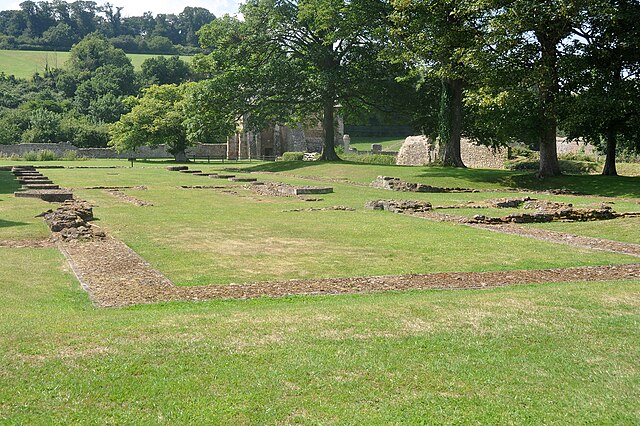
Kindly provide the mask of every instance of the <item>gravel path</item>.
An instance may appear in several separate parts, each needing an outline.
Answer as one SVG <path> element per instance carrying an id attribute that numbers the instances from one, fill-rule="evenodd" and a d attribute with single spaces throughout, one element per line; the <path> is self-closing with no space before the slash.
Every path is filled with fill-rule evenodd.
<path id="1" fill-rule="evenodd" d="M 342 278 L 237 284 L 181 287 L 175 286 L 168 279 L 122 242 L 109 238 L 103 241 L 59 243 L 58 246 L 68 259 L 76 275 L 96 306 L 109 307 L 182 300 L 195 301 L 213 299 L 239 299 L 296 295 L 367 293 L 386 291 L 402 291 L 416 289 L 475 289 L 532 283 L 640 279 L 640 264 L 618 265 L 556 269 L 493 272 L 442 273 Z"/>

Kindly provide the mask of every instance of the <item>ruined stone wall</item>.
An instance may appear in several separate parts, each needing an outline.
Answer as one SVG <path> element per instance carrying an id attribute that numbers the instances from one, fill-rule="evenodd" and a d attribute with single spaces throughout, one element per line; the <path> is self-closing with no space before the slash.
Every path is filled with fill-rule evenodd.
<path id="1" fill-rule="evenodd" d="M 504 169 L 504 163 L 508 158 L 508 150 L 505 148 L 494 149 L 481 145 L 475 145 L 470 139 L 463 138 L 461 141 L 461 154 L 463 162 L 467 167 L 474 168 L 483 168 Z"/>
<path id="2" fill-rule="evenodd" d="M 139 148 L 132 152 L 125 152 L 119 153 L 112 149 L 108 148 L 79 148 L 72 144 L 68 143 L 60 143 L 56 144 L 50 143 L 33 144 L 0 145 L 0 154 L 6 156 L 17 155 L 21 156 L 29 152 L 35 152 L 45 150 L 53 151 L 57 156 L 63 157 L 67 151 L 71 151 L 76 152 L 79 157 L 105 159 L 126 159 L 131 157 L 140 158 L 173 158 L 172 154 L 168 153 L 164 145 L 160 145 L 156 148 L 152 148 L 144 146 Z M 200 144 L 187 150 L 187 156 L 199 156 L 222 157 L 226 156 L 227 150 L 226 144 Z"/>
<path id="3" fill-rule="evenodd" d="M 508 152 L 507 148 L 494 149 L 480 145 L 476 145 L 470 140 L 466 138 L 462 138 L 461 143 L 461 153 L 462 159 L 466 166 L 472 168 L 487 168 L 504 169 L 504 162 L 507 160 Z M 400 150 L 396 164 L 403 165 L 425 165 L 435 161 L 440 158 L 439 147 L 431 142 L 424 136 L 408 136 Z"/>

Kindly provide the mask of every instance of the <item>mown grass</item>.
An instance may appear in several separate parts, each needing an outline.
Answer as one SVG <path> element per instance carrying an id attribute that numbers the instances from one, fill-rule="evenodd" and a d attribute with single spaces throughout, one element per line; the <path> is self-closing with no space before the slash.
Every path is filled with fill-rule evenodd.
<path id="1" fill-rule="evenodd" d="M 360 151 L 371 151 L 371 144 L 381 144 L 384 151 L 399 151 L 405 139 L 404 138 L 390 137 L 359 137 L 355 136 L 350 138 L 350 147 L 354 148 Z"/>
<path id="2" fill-rule="evenodd" d="M 70 52 L 36 51 L 0 50 L 0 72 L 4 72 L 7 75 L 14 75 L 20 78 L 31 78 L 35 72 L 42 74 L 48 65 L 49 68 L 65 68 L 65 64 Z M 141 64 L 148 58 L 160 56 L 168 56 L 170 55 L 148 54 L 127 54 L 136 70 L 140 70 Z M 190 62 L 191 56 L 181 56 L 181 59 Z"/>
<path id="3" fill-rule="evenodd" d="M 63 258 L 55 249 L 0 249 L 0 391 L 0 422 L 10 424 L 95 423 L 355 424 L 422 423 L 600 423 L 633 424 L 640 419 L 637 401 L 640 396 L 639 348 L 640 282 L 577 283 L 537 285 L 481 291 L 428 291 L 355 296 L 297 297 L 243 301 L 162 304 L 121 309 L 94 309 L 66 267 Z"/>
<path id="4" fill-rule="evenodd" d="M 97 224 L 124 241 L 178 285 L 224 284 L 234 282 L 438 272 L 524 269 L 634 262 L 635 258 L 609 253 L 570 248 L 525 238 L 364 209 L 366 200 L 385 198 L 423 199 L 439 205 L 514 195 L 505 193 L 437 194 L 392 193 L 382 190 L 332 182 L 334 193 L 323 195 L 320 202 L 307 202 L 292 198 L 259 196 L 240 184 L 166 171 L 151 163 L 128 169 L 71 169 L 47 171 L 48 176 L 63 186 L 76 188 L 78 196 L 95 204 Z M 146 185 L 147 190 L 125 190 L 128 195 L 153 203 L 153 207 L 137 207 L 98 190 L 85 190 L 81 188 L 99 185 Z M 306 185 L 319 183 L 293 177 L 268 174 L 254 174 L 262 180 L 275 180 Z M 299 209 L 330 207 L 337 205 L 351 207 L 356 211 L 289 211 Z M 225 185 L 224 189 L 179 189 L 178 185 Z M 211 171 L 229 166 L 200 164 L 196 168 Z M 371 178 L 377 169 L 369 168 Z"/>
<path id="5" fill-rule="evenodd" d="M 418 291 L 369 295 L 296 297 L 242 301 L 178 302 L 116 309 L 94 309 L 57 249 L 0 249 L 0 424 L 134 423 L 285 424 L 556 423 L 634 424 L 640 422 L 640 345 L 640 281 L 547 284 L 477 291 Z M 507 193 L 441 194 L 404 194 L 334 183 L 335 193 L 314 204 L 286 198 L 259 197 L 230 182 L 166 172 L 163 162 L 146 162 L 130 168 L 45 170 L 45 174 L 61 185 L 75 188 L 77 196 L 96 203 L 97 224 L 128 243 L 181 285 L 281 276 L 274 264 L 292 274 L 318 274 L 323 268 L 336 273 L 391 273 L 397 263 L 408 271 L 440 269 L 494 269 L 629 261 L 628 257 L 574 250 L 559 246 L 362 209 L 363 200 L 373 198 L 419 198 L 442 204 L 499 197 Z M 44 232 L 40 220 L 32 217 L 51 205 L 37 201 L 12 198 L 16 185 L 8 173 L 0 172 L 0 215 L 25 225 L 0 227 L 0 239 L 39 238 Z M 444 170 L 428 168 L 382 168 L 374 166 L 326 165 L 287 170 L 365 181 L 379 174 L 400 175 L 444 186 L 443 182 L 473 183 L 474 173 L 445 175 Z M 100 191 L 82 188 L 96 185 L 146 185 L 148 190 L 126 190 L 127 194 L 155 203 L 153 207 L 135 207 Z M 335 205 L 355 206 L 356 212 L 282 212 L 287 209 Z M 210 190 L 176 189 L 176 185 L 228 185 L 236 194 Z M 294 183 L 318 184 L 300 177 L 262 173 L 255 176 Z M 126 165 L 125 161 L 83 161 L 78 165 Z M 597 201 L 591 197 L 549 197 L 585 203 Z M 229 165 L 197 165 L 204 170 L 219 170 Z M 499 171 L 494 182 L 483 183 L 500 189 Z M 629 208 L 634 200 L 616 201 Z"/>

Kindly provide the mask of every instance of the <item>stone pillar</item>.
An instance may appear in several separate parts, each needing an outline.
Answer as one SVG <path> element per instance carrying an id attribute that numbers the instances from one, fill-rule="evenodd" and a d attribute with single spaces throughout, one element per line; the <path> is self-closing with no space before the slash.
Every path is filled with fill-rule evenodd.
<path id="1" fill-rule="evenodd" d="M 245 159 L 249 158 L 249 147 L 248 142 L 247 133 L 243 131 L 244 132 L 238 133 L 238 159 Z"/>
<path id="2" fill-rule="evenodd" d="M 307 152 L 307 145 L 305 135 L 304 128 L 302 124 L 297 124 L 296 128 L 292 129 L 292 134 L 293 144 L 292 150 L 296 152 Z"/>
<path id="3" fill-rule="evenodd" d="M 230 160 L 234 160 L 238 159 L 238 136 L 239 135 L 235 134 L 233 135 L 228 137 L 227 140 L 227 159 Z"/>
<path id="4" fill-rule="evenodd" d="M 256 135 L 256 158 L 260 159 L 261 160 L 264 154 L 263 155 L 262 146 L 262 141 L 261 132 L 258 132 Z"/>
<path id="5" fill-rule="evenodd" d="M 350 137 L 348 134 L 344 134 L 343 137 L 343 149 L 345 153 L 349 152 L 350 150 Z"/>
<path id="6" fill-rule="evenodd" d="M 274 125 L 273 139 L 274 155 L 276 156 L 280 156 L 282 155 L 281 146 L 281 131 L 280 127 L 278 124 Z"/>
<path id="7" fill-rule="evenodd" d="M 371 144 L 371 149 L 372 153 L 380 153 L 382 150 L 382 145 L 380 144 Z"/>

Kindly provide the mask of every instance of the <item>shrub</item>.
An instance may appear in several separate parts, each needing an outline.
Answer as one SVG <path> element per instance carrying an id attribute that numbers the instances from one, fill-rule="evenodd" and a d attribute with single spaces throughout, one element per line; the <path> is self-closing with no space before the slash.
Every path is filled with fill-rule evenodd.
<path id="1" fill-rule="evenodd" d="M 353 162 L 370 164 L 383 165 L 395 165 L 396 161 L 396 157 L 392 155 L 378 154 L 367 154 L 363 155 L 355 154 L 344 154 L 340 157 L 344 160 Z"/>
<path id="2" fill-rule="evenodd" d="M 23 159 L 27 161 L 38 161 L 38 152 L 36 151 L 27 151 L 29 152 L 25 152 L 22 156 Z"/>
<path id="3" fill-rule="evenodd" d="M 63 159 L 67 161 L 74 161 L 78 159 L 78 155 L 76 151 L 70 150 L 68 150 L 64 152 Z"/>
<path id="4" fill-rule="evenodd" d="M 42 150 L 38 152 L 38 156 L 37 160 L 40 161 L 52 161 L 58 159 L 58 157 L 55 152 L 54 152 L 50 150 Z"/>
<path id="5" fill-rule="evenodd" d="M 282 161 L 302 161 L 304 157 L 304 153 L 302 152 L 284 152 L 282 156 Z"/>

